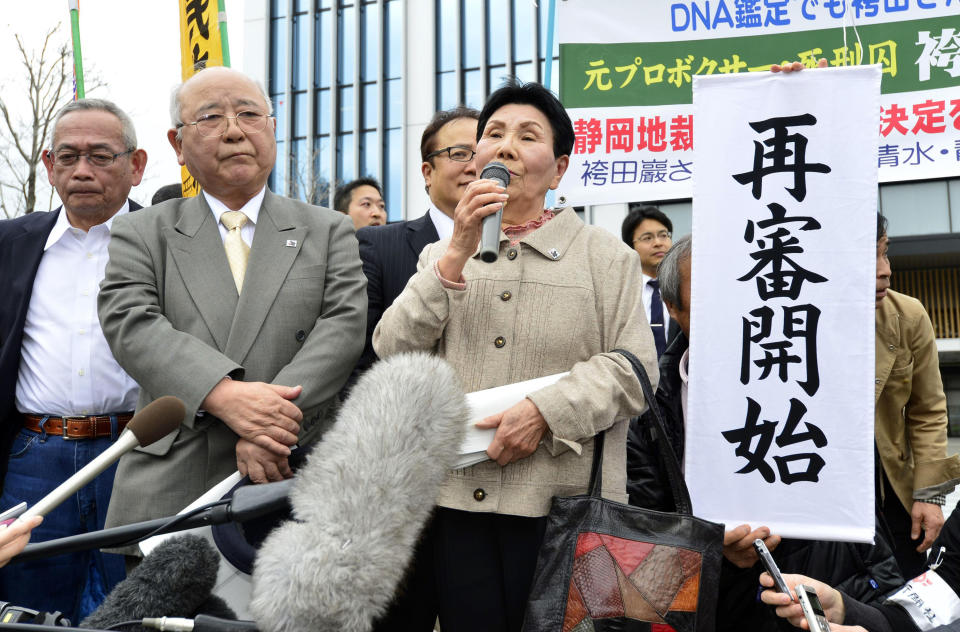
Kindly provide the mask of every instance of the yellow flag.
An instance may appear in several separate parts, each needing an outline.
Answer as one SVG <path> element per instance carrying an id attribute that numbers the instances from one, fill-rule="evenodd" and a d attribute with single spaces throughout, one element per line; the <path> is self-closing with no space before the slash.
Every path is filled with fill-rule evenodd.
<path id="1" fill-rule="evenodd" d="M 200 68 L 224 65 L 220 27 L 220 0 L 178 0 L 179 10 L 182 80 L 185 81 L 194 75 Z M 196 196 L 201 188 L 184 165 L 181 169 L 182 192 L 184 197 Z"/>

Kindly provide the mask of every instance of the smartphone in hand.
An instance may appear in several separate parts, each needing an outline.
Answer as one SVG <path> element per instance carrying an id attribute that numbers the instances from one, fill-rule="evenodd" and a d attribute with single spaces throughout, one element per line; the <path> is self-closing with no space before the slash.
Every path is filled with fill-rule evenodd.
<path id="1" fill-rule="evenodd" d="M 797 597 L 802 608 L 807 622 L 811 632 L 830 632 L 830 628 L 820 601 L 816 592 L 813 588 L 799 583 L 796 588 Z"/>
<path id="2" fill-rule="evenodd" d="M 765 569 L 774 580 L 776 589 L 785 594 L 792 595 L 770 552 L 762 539 L 755 539 L 753 545 Z"/>

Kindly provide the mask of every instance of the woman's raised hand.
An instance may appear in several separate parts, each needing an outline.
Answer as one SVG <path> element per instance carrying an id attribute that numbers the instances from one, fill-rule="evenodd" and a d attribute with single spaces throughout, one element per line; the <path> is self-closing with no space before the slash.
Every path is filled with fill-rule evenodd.
<path id="1" fill-rule="evenodd" d="M 454 228 L 450 243 L 438 264 L 441 277 L 455 282 L 459 280 L 465 264 L 475 253 L 481 237 L 481 226 L 483 218 L 496 212 L 506 203 L 509 197 L 504 188 L 495 180 L 484 179 L 472 182 L 467 186 L 461 199 L 454 212 Z"/>

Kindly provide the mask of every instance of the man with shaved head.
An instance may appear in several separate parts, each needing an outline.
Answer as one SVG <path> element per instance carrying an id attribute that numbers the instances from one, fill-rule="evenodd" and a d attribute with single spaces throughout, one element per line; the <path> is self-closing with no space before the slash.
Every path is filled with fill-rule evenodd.
<path id="1" fill-rule="evenodd" d="M 173 91 L 171 109 L 173 127 L 167 134 L 181 165 L 185 165 L 204 190 L 196 197 L 171 200 L 115 224 L 108 265 L 99 300 L 99 314 L 105 335 L 121 366 L 142 386 L 138 408 L 163 395 L 178 396 L 188 410 L 180 429 L 148 447 L 126 454 L 119 465 L 107 521 L 112 526 L 174 514 L 237 469 L 257 483 L 291 476 L 288 457 L 293 447 L 317 438 L 326 425 L 328 407 L 348 376 L 363 347 L 366 305 L 365 283 L 352 223 L 346 216 L 274 194 L 265 186 L 276 159 L 275 125 L 270 102 L 260 85 L 236 70 L 216 67 L 203 70 Z"/>

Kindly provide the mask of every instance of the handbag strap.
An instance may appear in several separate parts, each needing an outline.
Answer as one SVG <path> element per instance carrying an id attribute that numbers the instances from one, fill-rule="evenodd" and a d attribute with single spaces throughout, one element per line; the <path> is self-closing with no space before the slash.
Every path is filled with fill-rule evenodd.
<path id="1" fill-rule="evenodd" d="M 640 384 L 646 402 L 652 414 L 653 422 L 652 427 L 657 440 L 657 444 L 678 513 L 692 516 L 692 505 L 688 490 L 675 453 L 671 447 L 665 430 L 663 417 L 645 369 L 635 355 L 625 349 L 615 349 L 614 352 L 622 355 L 629 361 Z M 594 453 L 589 490 L 591 496 L 600 497 L 602 482 L 602 468 L 604 437 L 605 433 L 598 433 L 594 440 Z"/>

